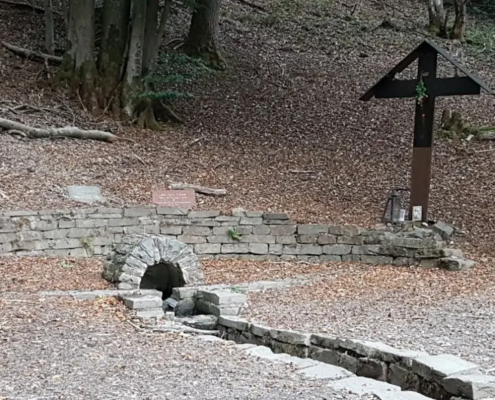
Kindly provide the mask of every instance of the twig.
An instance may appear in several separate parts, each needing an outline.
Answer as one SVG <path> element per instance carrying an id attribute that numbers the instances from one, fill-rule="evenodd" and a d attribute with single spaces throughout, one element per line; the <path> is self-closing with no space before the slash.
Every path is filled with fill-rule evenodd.
<path id="1" fill-rule="evenodd" d="M 133 154 L 136 159 L 142 164 L 146 166 L 147 164 L 143 159 L 142 161 L 142 157 L 141 159 L 137 154 Z"/>
<path id="2" fill-rule="evenodd" d="M 247 6 L 262 12 L 267 12 L 267 9 L 262 6 L 251 2 L 247 0 L 236 0 L 240 3 Z"/>
<path id="3" fill-rule="evenodd" d="M 8 200 L 9 198 L 4 192 L 0 190 L 0 197 L 4 198 L 4 199 Z"/>
<path id="4" fill-rule="evenodd" d="M 47 54 L 22 48 L 2 41 L 2 46 L 10 51 L 15 54 L 24 56 L 29 59 L 31 58 L 41 60 L 46 63 L 51 62 L 58 65 L 62 63 L 62 57 Z"/>
<path id="5" fill-rule="evenodd" d="M 191 146 L 199 142 L 205 138 L 205 136 L 202 137 L 198 138 L 197 138 L 188 143 L 184 144 L 183 147 L 184 148 L 190 147 Z"/>
<path id="6" fill-rule="evenodd" d="M 129 320 L 126 320 L 126 322 L 138 331 L 142 331 L 142 328 L 135 324 Z"/>
<path id="7" fill-rule="evenodd" d="M 147 325 L 141 325 L 141 328 L 150 330 L 153 332 L 159 332 L 182 333 L 191 333 L 217 336 L 221 333 L 217 330 L 205 330 L 188 327 L 183 327 L 185 328 L 180 327 L 172 328 L 163 327 L 159 327 Z"/>
<path id="8" fill-rule="evenodd" d="M 178 183 L 174 183 L 169 186 L 169 189 L 189 189 L 193 190 L 198 193 L 206 195 L 215 196 L 223 196 L 227 195 L 227 190 L 225 189 L 217 189 L 204 187 L 196 185 Z"/>

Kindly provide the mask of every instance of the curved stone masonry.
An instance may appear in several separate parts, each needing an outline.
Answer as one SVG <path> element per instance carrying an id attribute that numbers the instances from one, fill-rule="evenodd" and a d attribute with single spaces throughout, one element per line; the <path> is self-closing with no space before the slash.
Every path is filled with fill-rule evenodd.
<path id="1" fill-rule="evenodd" d="M 186 285 L 196 284 L 200 284 L 204 282 L 204 276 L 197 256 L 193 251 L 191 247 L 175 239 L 159 235 L 134 235 L 123 237 L 121 243 L 116 245 L 114 251 L 107 256 L 107 261 L 104 266 L 103 277 L 108 280 L 117 284 L 117 289 L 132 289 L 139 288 L 143 277 L 149 267 L 162 263 L 170 263 L 174 264 L 181 269 Z"/>

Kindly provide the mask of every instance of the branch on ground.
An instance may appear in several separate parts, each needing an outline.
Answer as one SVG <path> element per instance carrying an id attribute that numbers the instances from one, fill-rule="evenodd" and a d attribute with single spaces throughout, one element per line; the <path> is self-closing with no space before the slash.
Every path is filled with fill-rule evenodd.
<path id="1" fill-rule="evenodd" d="M 266 12 L 267 12 L 267 10 L 266 8 L 262 6 L 251 2 L 247 0 L 238 0 L 238 2 L 249 7 L 259 11 Z"/>
<path id="2" fill-rule="evenodd" d="M 169 189 L 189 189 L 201 194 L 213 196 L 223 196 L 227 195 L 227 190 L 225 189 L 217 189 L 204 187 L 197 185 L 186 184 L 180 183 L 174 183 L 169 186 Z"/>
<path id="3" fill-rule="evenodd" d="M 76 127 L 52 128 L 35 128 L 8 119 L 0 118 L 0 128 L 5 130 L 9 133 L 32 138 L 65 138 L 84 139 L 99 140 L 109 142 L 113 142 L 117 140 L 128 140 L 130 139 L 121 138 L 111 133 L 97 130 L 83 130 Z"/>
<path id="4" fill-rule="evenodd" d="M 32 59 L 44 61 L 45 63 L 50 62 L 57 65 L 62 63 L 62 57 L 47 54 L 27 49 L 23 48 L 4 42 L 2 42 L 2 46 L 13 53 L 17 55 L 23 56 L 29 59 Z"/>

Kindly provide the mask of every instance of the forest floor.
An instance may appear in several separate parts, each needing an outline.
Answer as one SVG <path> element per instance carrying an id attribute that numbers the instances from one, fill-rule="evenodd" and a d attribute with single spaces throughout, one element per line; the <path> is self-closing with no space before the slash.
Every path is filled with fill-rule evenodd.
<path id="1" fill-rule="evenodd" d="M 162 132 L 139 130 L 110 119 L 90 117 L 77 99 L 68 99 L 64 93 L 51 91 L 45 84 L 55 69 L 14 56 L 4 49 L 0 49 L 0 116 L 42 127 L 59 127 L 69 125 L 106 130 L 135 141 L 111 143 L 83 140 L 38 140 L 0 134 L 0 209 L 48 209 L 86 206 L 69 200 L 66 185 L 98 185 L 109 205 L 150 204 L 152 189 L 165 188 L 174 181 L 228 189 L 226 198 L 201 197 L 197 208 L 228 211 L 236 207 L 290 212 L 298 221 L 312 222 L 351 223 L 365 226 L 379 221 L 389 190 L 394 186 L 409 187 L 414 100 L 374 100 L 368 103 L 357 100 L 368 88 L 425 38 L 426 11 L 420 2 L 397 2 L 308 0 L 304 2 L 273 0 L 263 2 L 266 12 L 259 12 L 234 0 L 227 0 L 223 8 L 220 28 L 221 40 L 230 68 L 227 72 L 202 79 L 187 86 L 194 98 L 175 102 L 175 110 L 186 120 L 184 125 L 170 125 Z M 430 216 L 452 224 L 465 231 L 479 254 L 490 252 L 495 235 L 495 215 L 492 211 L 492 200 L 495 196 L 494 171 L 495 154 L 490 143 L 464 142 L 439 138 L 435 141 Z M 41 51 L 43 44 L 43 27 L 39 14 L 0 4 L 0 36 L 4 42 Z M 476 125 L 493 125 L 493 100 L 489 95 L 475 97 L 442 98 L 437 101 L 438 114 L 445 108 L 460 110 Z M 490 85 L 495 86 L 495 73 L 487 49 L 462 48 L 457 43 L 441 42 L 444 46 Z M 166 40 L 183 36 L 187 29 L 186 20 L 179 18 Z M 12 110 L 17 104 L 28 104 L 38 108 L 29 113 Z M 386 17 L 392 21 L 396 30 L 379 27 Z M 443 73 L 453 75 L 454 71 L 441 64 Z M 470 34 L 476 26 L 470 21 Z"/>

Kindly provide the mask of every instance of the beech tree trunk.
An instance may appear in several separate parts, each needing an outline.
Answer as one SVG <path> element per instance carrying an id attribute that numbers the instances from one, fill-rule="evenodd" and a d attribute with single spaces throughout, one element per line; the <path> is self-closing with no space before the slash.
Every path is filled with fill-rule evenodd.
<path id="1" fill-rule="evenodd" d="M 428 0 L 428 4 L 429 24 L 428 30 L 432 33 L 439 36 L 444 36 L 445 34 L 446 14 L 444 8 L 443 0 Z"/>
<path id="2" fill-rule="evenodd" d="M 452 31 L 452 39 L 464 40 L 465 33 L 466 11 L 466 6 L 467 0 L 454 0 L 455 14 L 455 19 Z"/>
<path id="3" fill-rule="evenodd" d="M 219 15 L 221 4 L 221 0 L 197 0 L 195 8 L 193 12 L 189 32 L 184 47 L 184 52 L 188 55 L 202 59 L 208 63 L 211 67 L 222 70 L 226 68 L 226 63 L 222 56 L 220 47 L 218 41 L 218 35 Z"/>
<path id="4" fill-rule="evenodd" d="M 53 17 L 52 0 L 44 0 L 44 10 L 45 32 L 45 50 L 47 54 L 54 55 L 55 51 L 54 38 L 54 24 Z"/>
<path id="5" fill-rule="evenodd" d="M 146 79 L 153 69 L 160 43 L 170 11 L 171 0 L 167 0 L 161 9 L 159 0 L 104 0 L 102 16 L 101 43 L 96 55 L 95 48 L 95 0 L 71 0 L 68 4 L 68 26 L 66 51 L 58 77 L 59 82 L 68 83 L 71 89 L 79 94 L 84 105 L 95 114 L 111 110 L 115 116 L 125 114 L 142 128 L 161 129 L 155 118 L 155 112 L 163 111 L 165 116 L 173 114 L 158 100 L 150 98 Z"/>

